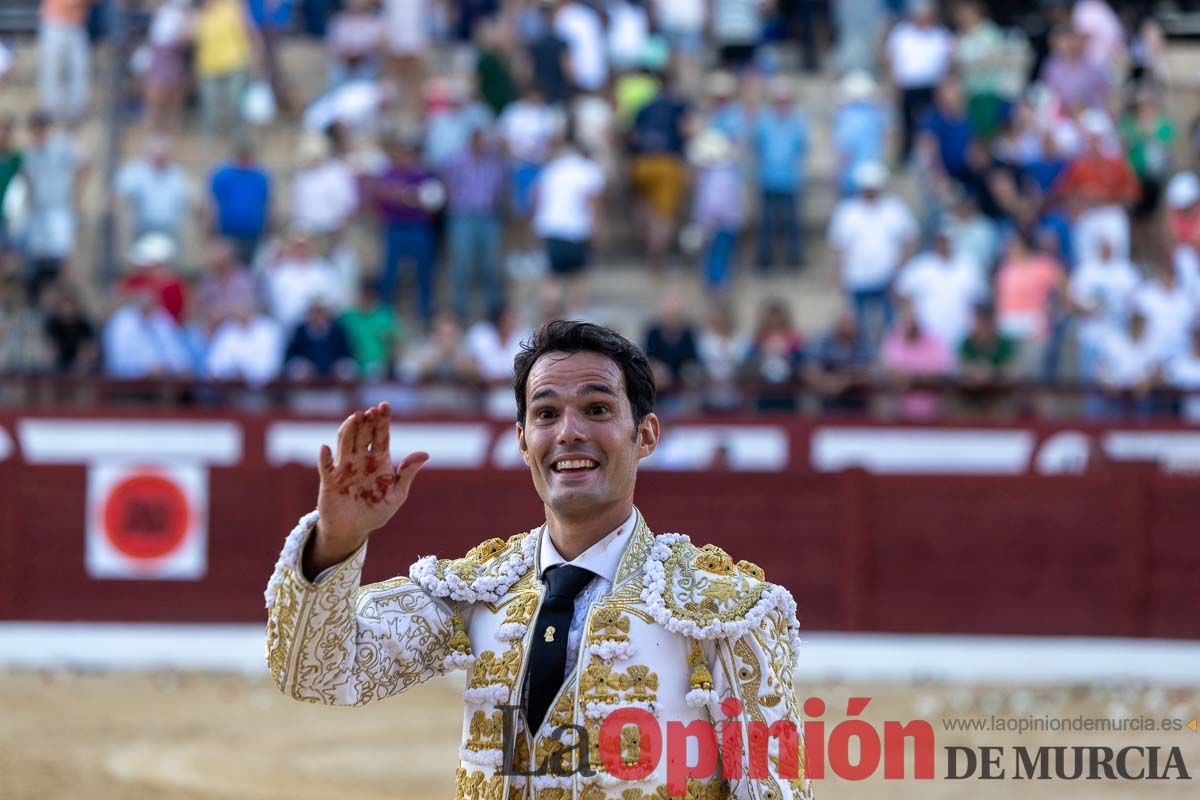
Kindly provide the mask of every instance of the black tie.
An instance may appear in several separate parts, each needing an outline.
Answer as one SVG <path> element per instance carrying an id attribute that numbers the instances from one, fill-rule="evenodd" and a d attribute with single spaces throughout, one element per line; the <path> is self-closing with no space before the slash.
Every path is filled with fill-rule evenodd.
<path id="1" fill-rule="evenodd" d="M 527 720 L 533 733 L 539 729 L 551 703 L 561 687 L 565 676 L 568 633 L 573 615 L 575 598 L 595 576 L 590 570 L 570 565 L 556 565 L 547 569 L 543 577 L 547 591 L 536 621 L 530 656 L 528 701 L 526 712 Z"/>

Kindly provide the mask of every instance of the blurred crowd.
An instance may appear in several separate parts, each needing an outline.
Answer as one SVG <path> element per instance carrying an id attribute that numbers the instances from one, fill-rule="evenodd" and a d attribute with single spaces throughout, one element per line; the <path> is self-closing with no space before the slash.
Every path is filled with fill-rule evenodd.
<path id="1" fill-rule="evenodd" d="M 693 275 L 704 304 L 671 289 L 645 302 L 658 308 L 640 337 L 658 372 L 665 404 L 681 409 L 869 410 L 877 387 L 888 386 L 894 414 L 924 419 L 948 412 L 946 386 L 953 386 L 956 409 L 1011 412 L 1017 386 L 1075 385 L 1089 414 L 1200 413 L 1200 261 L 1200 186 L 1196 124 L 1166 105 L 1173 85 L 1162 29 L 1141 3 L 1048 0 L 1023 28 L 999 26 L 986 3 L 877 0 L 168 0 L 125 3 L 128 30 L 121 109 L 133 118 L 137 145 L 102 192 L 119 223 L 121 276 L 108 287 L 80 266 L 81 194 L 99 173 L 79 134 L 99 112 L 92 57 L 105 2 L 42 0 L 37 47 L 38 112 L 22 119 L 0 112 L 0 373 L 52 373 L 138 379 L 174 376 L 264 385 L 278 379 L 481 386 L 499 409 L 518 345 L 541 320 L 588 313 L 588 276 L 597 261 L 635 263 L 657 277 Z M 757 280 L 792 281 L 827 271 L 837 283 L 829 330 L 805 333 L 786 297 L 772 298 L 747 325 L 736 319 L 738 287 Z M 303 85 L 288 67 L 283 43 L 303 35 L 323 42 L 322 87 Z M 294 129 L 294 152 L 259 153 L 264 130 Z M 186 145 L 207 155 L 203 170 L 179 153 Z M 806 210 L 830 205 L 833 213 L 814 226 Z M 0 99 L 11 58 L 0 51 Z M 527 301 L 513 289 L 537 286 Z"/>

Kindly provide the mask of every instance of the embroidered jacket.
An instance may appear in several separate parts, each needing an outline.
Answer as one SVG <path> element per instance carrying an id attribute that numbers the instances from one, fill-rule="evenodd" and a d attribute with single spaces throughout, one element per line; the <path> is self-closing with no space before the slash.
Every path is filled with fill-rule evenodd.
<path id="1" fill-rule="evenodd" d="M 793 681 L 793 667 L 798 639 L 794 600 L 784 588 L 766 582 L 762 569 L 710 545 L 695 547 L 684 534 L 653 535 L 640 514 L 609 593 L 591 606 L 575 670 L 568 675 L 540 730 L 525 732 L 521 717 L 498 707 L 520 705 L 534 622 L 542 599 L 538 530 L 483 542 L 458 559 L 420 558 L 408 575 L 359 588 L 366 545 L 313 583 L 305 579 L 299 562 L 318 515 L 315 511 L 303 517 L 287 539 L 266 591 L 268 614 L 266 656 L 275 684 L 295 700 L 351 706 L 383 699 L 450 669 L 468 670 L 456 800 L 664 800 L 668 797 L 666 722 L 715 722 L 717 742 L 727 741 L 728 725 L 739 728 L 741 748 L 727 747 L 711 776 L 687 779 L 686 797 L 692 800 L 810 798 Z M 645 778 L 624 780 L 606 770 L 600 748 L 600 726 L 611 711 L 640 708 L 658 721 L 663 753 Z M 640 731 L 631 725 L 621 730 L 620 753 L 625 766 L 639 763 Z M 795 724 L 798 736 L 766 736 L 763 732 L 780 720 Z M 504 769 L 505 736 L 512 736 L 512 769 Z M 766 748 L 767 773 L 761 767 Z"/>

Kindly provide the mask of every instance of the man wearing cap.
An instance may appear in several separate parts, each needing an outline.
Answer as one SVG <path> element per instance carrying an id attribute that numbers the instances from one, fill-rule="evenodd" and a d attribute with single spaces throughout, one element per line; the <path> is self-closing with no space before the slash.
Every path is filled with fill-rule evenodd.
<path id="1" fill-rule="evenodd" d="M 155 298 L 159 306 L 170 315 L 175 322 L 181 324 L 187 304 L 187 289 L 183 281 L 174 273 L 172 266 L 178 252 L 178 247 L 172 238 L 162 233 L 146 233 L 138 239 L 131 250 L 128 271 L 121 281 L 119 287 L 121 294 L 130 294 L 140 291 L 147 291 Z"/>
<path id="2" fill-rule="evenodd" d="M 192 183 L 183 167 L 172 159 L 169 141 L 162 137 L 153 137 L 147 147 L 146 155 L 127 161 L 116 174 L 113 187 L 114 198 L 123 202 L 128 210 L 132 236 L 136 239 L 152 232 L 162 233 L 179 243 L 190 210 L 193 191 Z"/>
<path id="3" fill-rule="evenodd" d="M 527 532 L 487 540 L 457 559 L 422 558 L 402 577 L 359 588 L 368 535 L 399 510 L 428 455 L 414 452 L 393 467 L 389 446 L 390 411 L 385 403 L 347 418 L 338 432 L 337 453 L 325 445 L 318 456 L 321 486 L 316 507 L 289 535 L 267 588 L 267 659 L 277 686 L 296 700 L 353 706 L 383 699 L 453 668 L 468 671 L 455 800 L 588 800 L 682 798 L 811 798 L 800 737 L 768 735 L 764 769 L 751 768 L 760 739 L 717 755 L 732 730 L 747 734 L 747 723 L 799 723 L 793 680 L 797 625 L 790 593 L 766 581 L 763 570 L 711 546 L 698 547 L 682 534 L 655 535 L 633 502 L 638 463 L 653 453 L 660 438 L 653 373 L 644 353 L 613 331 L 586 323 L 554 321 L 541 328 L 515 359 L 516 442 L 544 505 L 546 522 Z M 655 759 L 647 730 L 660 732 L 672 721 L 700 730 L 720 721 L 723 734 L 711 740 L 710 758 L 686 780 L 668 773 L 668 752 Z M 601 725 L 619 709 L 646 727 L 625 726 L 601 741 Z"/>
<path id="4" fill-rule="evenodd" d="M 1166 188 L 1167 218 L 1167 229 L 1170 243 L 1176 246 L 1186 246 L 1200 254 L 1200 179 L 1193 172 L 1180 172 L 1171 178 Z"/>
<path id="5" fill-rule="evenodd" d="M 842 198 L 855 192 L 852 175 L 859 164 L 873 161 L 882 162 L 885 158 L 885 148 L 890 121 L 886 110 L 877 98 L 878 87 L 868 71 L 858 70 L 845 75 L 840 84 L 841 103 L 835 114 L 832 136 L 837 155 L 838 184 Z"/>
<path id="6" fill-rule="evenodd" d="M 839 202 L 835 207 L 830 225 L 828 239 L 834 252 L 842 282 L 859 327 L 859 334 L 873 352 L 881 339 L 883 331 L 891 325 L 893 313 L 889 292 L 896 271 L 915 251 L 918 229 L 912 213 L 901 199 L 883 191 L 889 178 L 887 169 L 880 162 L 865 162 L 856 167 L 853 176 L 859 194 Z"/>

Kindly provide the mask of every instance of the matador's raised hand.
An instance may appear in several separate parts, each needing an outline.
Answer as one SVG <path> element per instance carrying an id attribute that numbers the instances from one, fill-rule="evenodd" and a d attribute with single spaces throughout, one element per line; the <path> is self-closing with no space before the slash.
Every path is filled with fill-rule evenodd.
<path id="1" fill-rule="evenodd" d="M 344 421 L 338 431 L 336 463 L 332 451 L 326 444 L 321 447 L 319 458 L 320 485 L 318 501 L 319 520 L 316 533 L 305 555 L 304 563 L 305 573 L 311 578 L 323 569 L 344 560 L 359 547 L 371 532 L 383 526 L 406 501 L 413 480 L 430 456 L 424 452 L 412 452 L 397 466 L 393 466 L 390 455 L 390 406 L 385 402 L 364 411 L 356 412 Z"/>

